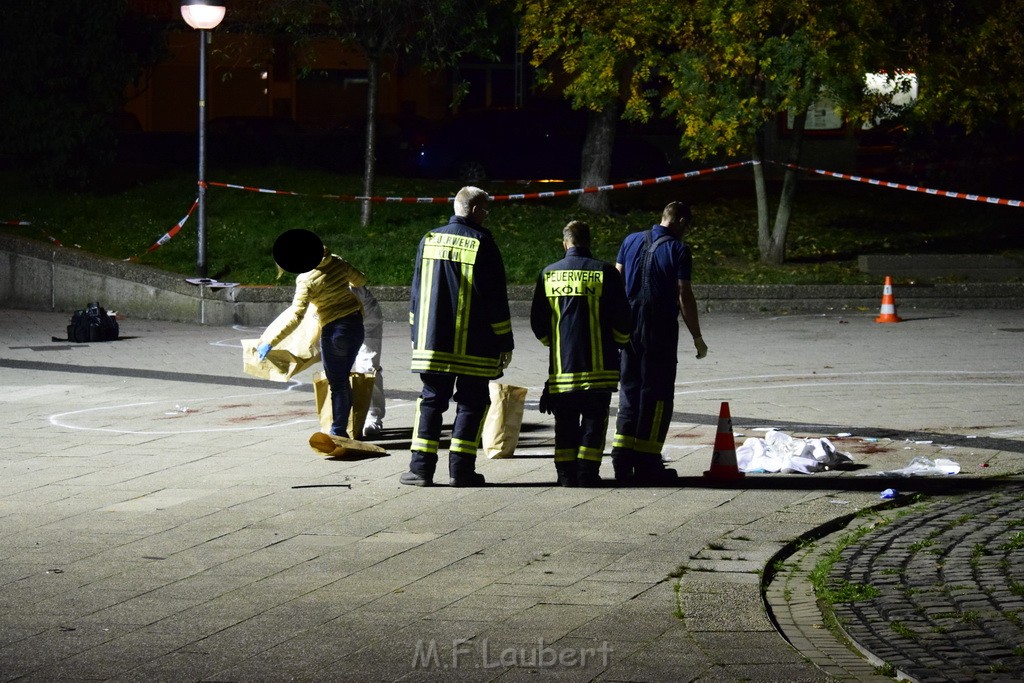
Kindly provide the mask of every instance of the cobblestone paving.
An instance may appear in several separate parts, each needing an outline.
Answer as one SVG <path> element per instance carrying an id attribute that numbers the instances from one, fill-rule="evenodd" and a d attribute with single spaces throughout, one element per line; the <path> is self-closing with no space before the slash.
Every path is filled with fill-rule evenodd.
<path id="1" fill-rule="evenodd" d="M 875 587 L 881 593 L 870 599 L 835 605 L 837 617 L 850 638 L 863 650 L 896 668 L 899 673 L 919 681 L 1024 681 L 1024 487 L 1010 485 L 1004 490 L 986 494 L 970 494 L 929 502 L 924 510 L 901 516 L 873 531 L 844 550 L 828 577 L 834 588 L 844 583 Z"/>

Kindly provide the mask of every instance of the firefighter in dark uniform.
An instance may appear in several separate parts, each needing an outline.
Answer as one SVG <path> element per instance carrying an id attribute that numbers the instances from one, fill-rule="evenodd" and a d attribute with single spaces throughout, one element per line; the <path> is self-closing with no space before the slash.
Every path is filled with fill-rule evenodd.
<path id="1" fill-rule="evenodd" d="M 489 195 L 477 187 L 463 187 L 454 198 L 454 215 L 446 226 L 428 232 L 419 243 L 411 287 L 410 316 L 412 347 L 412 371 L 420 374 L 422 385 L 413 430 L 410 469 L 399 478 L 402 484 L 421 486 L 432 485 L 437 462 L 443 415 L 453 397 L 457 404 L 449 451 L 449 483 L 453 486 L 484 485 L 484 476 L 474 470 L 481 439 L 482 427 L 490 402 L 488 382 L 499 377 L 512 359 L 513 339 L 504 264 L 491 232 L 482 226 L 488 214 Z"/>
<path id="2" fill-rule="evenodd" d="M 650 230 L 629 234 L 621 245 L 615 266 L 623 276 L 633 316 L 632 339 L 622 352 L 621 382 L 615 435 L 613 439 L 612 458 L 616 481 L 641 485 L 668 484 L 677 482 L 677 471 L 664 466 L 661 455 L 674 408 L 674 386 L 676 377 L 680 314 L 693 340 L 697 359 L 704 358 L 708 349 L 702 338 L 696 301 L 691 287 L 692 253 L 682 239 L 692 225 L 692 214 L 689 206 L 680 202 L 670 202 L 663 211 L 661 222 Z"/>
<path id="3" fill-rule="evenodd" d="M 619 350 L 629 339 L 631 320 L 624 287 L 618 271 L 610 264 L 593 258 L 590 249 L 591 240 L 589 224 L 572 220 L 563 230 L 564 258 L 544 268 L 537 279 L 531 307 L 531 327 L 537 338 L 549 348 L 549 374 L 545 389 L 555 420 L 555 464 L 558 483 L 563 486 L 598 486 L 601 482 L 599 471 L 605 444 L 611 395 L 619 386 Z"/>

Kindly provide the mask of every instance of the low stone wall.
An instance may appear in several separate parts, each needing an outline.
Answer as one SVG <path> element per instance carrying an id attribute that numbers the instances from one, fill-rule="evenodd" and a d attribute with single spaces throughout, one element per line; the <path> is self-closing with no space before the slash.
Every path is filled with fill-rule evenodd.
<path id="1" fill-rule="evenodd" d="M 215 289 L 189 284 L 183 276 L 142 265 L 109 259 L 76 250 L 9 235 L 0 235 L 0 307 L 71 312 L 94 300 L 126 319 L 152 319 L 218 325 L 265 326 L 290 303 L 295 287 L 249 286 Z M 877 286 L 782 285 L 693 285 L 701 310 L 780 313 L 812 311 L 873 310 L 880 306 L 882 283 Z M 1024 282 L 899 286 L 895 293 L 899 310 L 919 309 L 1024 308 Z M 373 287 L 387 320 L 405 322 L 408 316 L 408 287 Z M 533 286 L 512 286 L 509 291 L 513 316 L 528 317 Z"/>
<path id="2" fill-rule="evenodd" d="M 947 255 L 941 254 L 900 255 L 862 255 L 858 257 L 859 270 L 877 275 L 930 280 L 937 278 L 953 278 L 967 282 L 1008 282 L 1024 280 L 1024 259 L 998 255 L 970 254 Z"/>

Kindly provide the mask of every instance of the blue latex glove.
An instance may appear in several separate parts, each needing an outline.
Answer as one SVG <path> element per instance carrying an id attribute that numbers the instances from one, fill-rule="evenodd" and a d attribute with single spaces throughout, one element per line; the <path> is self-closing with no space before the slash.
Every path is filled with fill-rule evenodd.
<path id="1" fill-rule="evenodd" d="M 256 353 L 258 360 L 263 361 L 271 349 L 272 348 L 270 344 L 265 343 L 258 346 L 256 350 Z"/>

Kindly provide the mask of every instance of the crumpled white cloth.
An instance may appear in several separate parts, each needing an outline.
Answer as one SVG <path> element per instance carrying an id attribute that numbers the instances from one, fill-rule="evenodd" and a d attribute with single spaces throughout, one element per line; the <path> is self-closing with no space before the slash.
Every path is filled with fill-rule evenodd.
<path id="1" fill-rule="evenodd" d="M 832 443 L 826 438 L 796 439 L 779 430 L 771 429 L 766 432 L 764 439 L 748 438 L 736 450 L 737 463 L 738 469 L 744 472 L 795 473 L 809 474 L 821 471 L 853 460 L 852 456 L 836 450 Z"/>

